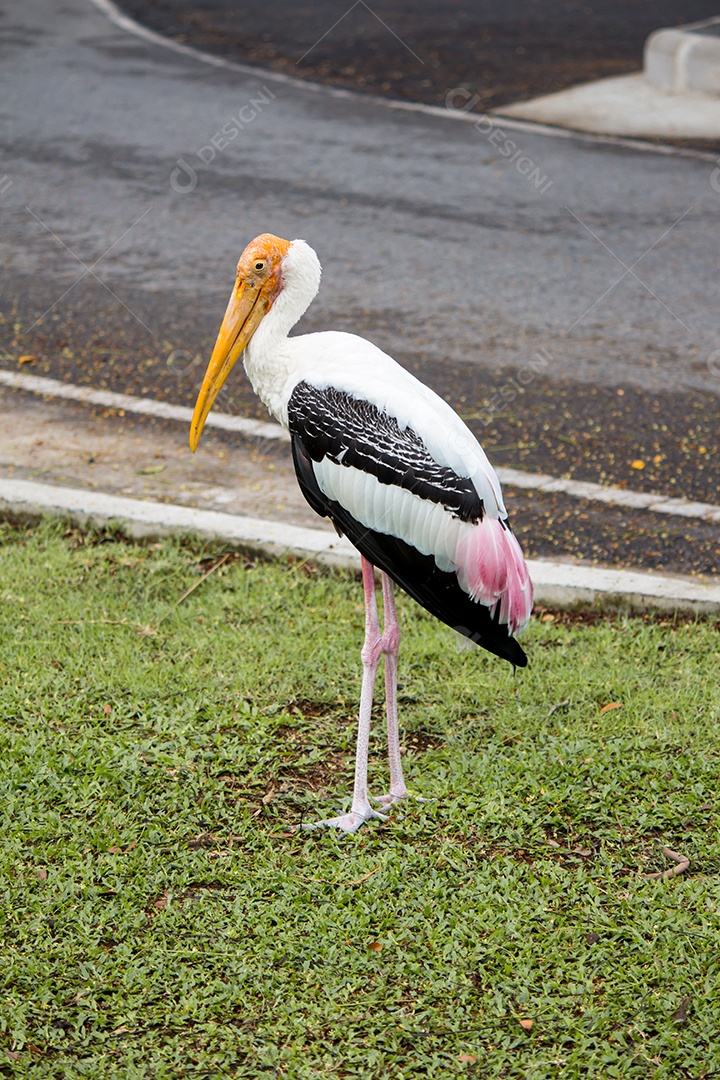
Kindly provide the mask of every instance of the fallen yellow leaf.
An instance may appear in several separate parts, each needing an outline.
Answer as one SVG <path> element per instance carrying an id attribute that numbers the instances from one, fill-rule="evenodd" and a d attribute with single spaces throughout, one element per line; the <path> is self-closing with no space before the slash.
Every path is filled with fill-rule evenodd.
<path id="1" fill-rule="evenodd" d="M 622 707 L 622 702 L 611 702 L 604 705 L 600 710 L 599 716 L 607 712 L 618 708 Z"/>
<path id="2" fill-rule="evenodd" d="M 462 1053 L 458 1056 L 457 1061 L 461 1063 L 474 1064 L 477 1062 L 477 1058 L 475 1055 L 467 1053 Z"/>
<path id="3" fill-rule="evenodd" d="M 376 952 L 380 952 L 383 947 L 381 942 L 377 941 L 371 941 L 368 946 L 369 950 Z"/>
<path id="4" fill-rule="evenodd" d="M 645 468 L 645 463 L 642 459 L 637 459 L 631 462 L 631 468 L 635 470 L 641 470 Z"/>
<path id="5" fill-rule="evenodd" d="M 522 1028 L 527 1031 L 531 1030 L 533 1026 L 533 1019 L 521 1019 L 519 1022 Z"/>
<path id="6" fill-rule="evenodd" d="M 29 364 L 34 363 L 37 359 L 36 355 L 28 354 L 18 357 L 18 364 Z"/>

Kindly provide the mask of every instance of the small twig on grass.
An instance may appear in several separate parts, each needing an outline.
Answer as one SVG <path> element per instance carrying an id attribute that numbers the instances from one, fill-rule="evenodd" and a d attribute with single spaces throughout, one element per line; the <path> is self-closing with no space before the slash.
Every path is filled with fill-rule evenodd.
<path id="1" fill-rule="evenodd" d="M 204 575 L 182 594 L 175 604 L 176 607 L 184 600 L 200 585 L 229 559 L 231 554 L 230 552 L 226 552 Z"/>
<path id="2" fill-rule="evenodd" d="M 176 608 L 198 587 L 230 558 L 231 552 L 226 552 L 210 569 L 179 597 L 175 604 L 162 615 L 155 625 L 155 630 L 172 610 Z"/>
<path id="3" fill-rule="evenodd" d="M 133 627 L 144 636 L 154 635 L 162 621 L 176 608 L 198 587 L 230 558 L 232 552 L 226 552 L 210 569 L 182 594 L 179 598 L 157 621 L 153 626 L 147 626 L 124 619 L 111 619 L 107 618 L 79 620 L 55 620 L 58 625 L 124 625 Z"/>
<path id="4" fill-rule="evenodd" d="M 644 875 L 647 880 L 668 879 L 679 875 L 683 873 L 689 868 L 690 862 L 689 858 L 683 855 L 673 851 L 667 847 L 663 847 L 662 854 L 673 861 L 676 865 L 663 871 Z"/>
<path id="5" fill-rule="evenodd" d="M 66 619 L 58 620 L 54 620 L 56 625 L 74 625 L 78 626 L 95 625 L 107 625 L 128 626 L 139 628 L 142 624 L 124 619 L 118 619 L 103 618 L 99 619 L 92 619 L 72 620 Z"/>
<path id="6" fill-rule="evenodd" d="M 359 878 L 352 881 L 343 883 L 346 887 L 360 884 L 367 880 L 382 868 L 378 866 L 367 873 L 363 875 Z"/>

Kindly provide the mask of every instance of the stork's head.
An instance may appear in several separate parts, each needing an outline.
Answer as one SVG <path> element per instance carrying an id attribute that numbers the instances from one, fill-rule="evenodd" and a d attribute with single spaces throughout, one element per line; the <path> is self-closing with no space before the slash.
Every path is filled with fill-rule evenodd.
<path id="1" fill-rule="evenodd" d="M 193 452 L 197 447 L 206 419 L 225 380 L 255 332 L 283 289 L 285 260 L 294 245 L 301 245 L 308 250 L 302 241 L 291 242 L 267 233 L 255 238 L 244 250 L 238 263 L 236 280 L 196 404 L 190 430 L 190 446 Z"/>

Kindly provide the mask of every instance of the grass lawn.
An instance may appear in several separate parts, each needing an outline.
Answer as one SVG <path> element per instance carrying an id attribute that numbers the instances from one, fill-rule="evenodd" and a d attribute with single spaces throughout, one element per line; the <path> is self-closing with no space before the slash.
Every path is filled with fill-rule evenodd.
<path id="1" fill-rule="evenodd" d="M 85 537 L 54 524 L 24 531 L 0 524 L 0 693 L 3 925 L 2 929 L 0 1075 L 33 1078 L 289 1077 L 437 1078 L 704 1078 L 720 1074 L 720 853 L 717 800 L 720 753 L 720 638 L 714 624 L 617 618 L 589 624 L 546 614 L 524 636 L 532 664 L 522 673 L 483 652 L 459 653 L 449 632 L 401 597 L 401 722 L 409 786 L 432 801 L 411 801 L 352 836 L 289 831 L 290 824 L 339 812 L 351 789 L 362 626 L 361 588 L 349 575 L 231 557 L 178 604 L 178 600 L 222 555 L 222 547 L 187 541 L 140 546 L 108 536 Z M 690 869 L 672 880 L 646 880 L 644 874 L 667 867 L 663 844 L 690 857 Z M 381 733 L 372 748 L 371 790 L 387 789 Z"/>

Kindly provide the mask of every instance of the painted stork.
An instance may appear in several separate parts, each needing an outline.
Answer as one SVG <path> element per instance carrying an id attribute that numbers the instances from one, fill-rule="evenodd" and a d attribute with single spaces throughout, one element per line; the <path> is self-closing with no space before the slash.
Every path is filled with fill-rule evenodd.
<path id="1" fill-rule="evenodd" d="M 294 466 L 303 495 L 315 512 L 330 519 L 361 553 L 365 606 L 365 638 L 361 653 L 363 667 L 353 799 L 350 812 L 315 824 L 353 832 L 371 818 L 387 818 L 372 807 L 367 784 L 368 747 L 374 682 L 380 659 L 384 654 L 390 793 L 373 800 L 384 809 L 407 795 L 401 764 L 397 710 L 397 670 L 399 635 L 393 592 L 393 581 L 436 617 L 479 645 L 516 666 L 526 666 L 526 655 L 513 637 L 529 623 L 533 591 L 520 547 L 509 526 L 498 479 L 478 441 L 446 402 L 370 342 L 345 332 L 323 332 L 289 338 L 288 334 L 318 293 L 322 269 L 315 253 L 303 240 L 287 241 L 265 233 L 248 244 L 239 261 L 236 281 L 196 404 L 190 432 L 190 447 L 194 453 L 211 407 L 237 359 L 245 352 L 245 369 L 257 394 L 290 434 Z M 380 632 L 375 590 L 374 567 L 381 571 L 385 630 Z"/>

